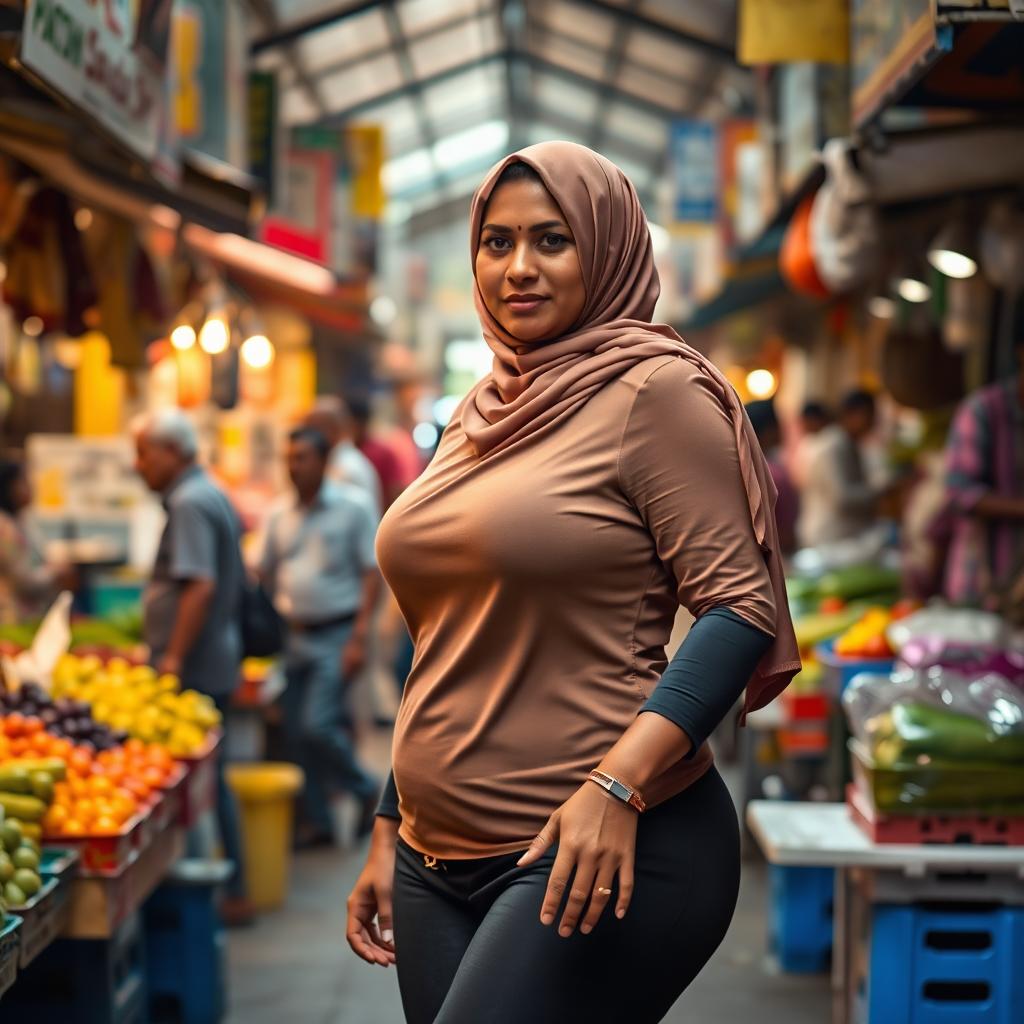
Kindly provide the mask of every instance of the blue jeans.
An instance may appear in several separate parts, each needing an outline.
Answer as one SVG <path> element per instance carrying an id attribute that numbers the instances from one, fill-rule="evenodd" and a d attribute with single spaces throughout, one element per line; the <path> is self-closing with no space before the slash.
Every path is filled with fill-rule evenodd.
<path id="1" fill-rule="evenodd" d="M 287 686 L 281 699 L 286 739 L 295 761 L 306 773 L 302 798 L 304 814 L 317 829 L 326 833 L 333 832 L 327 787 L 331 783 L 351 793 L 361 801 L 375 799 L 379 789 L 378 781 L 363 768 L 357 759 L 350 731 L 345 727 L 350 724 L 345 693 L 346 682 L 341 675 L 341 654 L 351 634 L 351 623 L 307 633 L 290 633 L 286 645 L 284 663 Z"/>

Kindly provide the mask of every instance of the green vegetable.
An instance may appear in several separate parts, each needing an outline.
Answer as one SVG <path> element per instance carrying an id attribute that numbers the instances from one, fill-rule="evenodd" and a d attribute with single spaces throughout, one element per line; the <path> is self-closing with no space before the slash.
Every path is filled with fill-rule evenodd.
<path id="1" fill-rule="evenodd" d="M 865 724 L 872 741 L 872 753 L 877 765 L 887 767 L 901 763 L 914 763 L 921 755 L 953 761 L 1009 762 L 1024 768 L 1024 733 L 997 735 L 983 722 L 976 718 L 918 703 L 898 703 Z"/>
<path id="2" fill-rule="evenodd" d="M 848 600 L 869 595 L 898 592 L 901 584 L 901 580 L 899 571 L 873 566 L 854 566 L 829 572 L 820 578 L 817 585 L 818 594 L 823 597 L 837 597 Z"/>

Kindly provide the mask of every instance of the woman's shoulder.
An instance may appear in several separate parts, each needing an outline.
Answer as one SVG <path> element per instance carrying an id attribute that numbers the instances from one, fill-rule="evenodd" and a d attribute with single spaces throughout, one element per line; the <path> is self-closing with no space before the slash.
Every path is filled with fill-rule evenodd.
<path id="1" fill-rule="evenodd" d="M 620 380 L 631 397 L 631 405 L 649 407 L 655 409 L 661 406 L 674 408 L 694 402 L 703 404 L 709 401 L 714 402 L 714 383 L 695 363 L 680 355 L 667 354 L 651 357 L 638 362 L 623 374 Z"/>

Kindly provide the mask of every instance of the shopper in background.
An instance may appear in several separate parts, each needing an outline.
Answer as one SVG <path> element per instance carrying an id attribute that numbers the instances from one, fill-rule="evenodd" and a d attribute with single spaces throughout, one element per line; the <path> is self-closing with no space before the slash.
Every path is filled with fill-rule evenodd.
<path id="1" fill-rule="evenodd" d="M 369 426 L 372 416 L 369 400 L 362 396 L 351 396 L 348 400 L 348 406 L 353 419 L 354 433 L 354 441 L 360 452 L 370 461 L 377 473 L 380 482 L 382 505 L 382 511 L 386 511 L 404 488 L 401 469 L 398 458 L 390 446 L 374 435 Z"/>
<path id="2" fill-rule="evenodd" d="M 875 397 L 867 391 L 856 390 L 847 394 L 841 402 L 838 422 L 822 429 L 810 446 L 801 500 L 799 539 L 805 547 L 856 537 L 875 523 L 879 492 L 868 483 L 860 446 L 873 430 L 876 422 Z"/>
<path id="3" fill-rule="evenodd" d="M 944 579 L 944 595 L 954 603 L 988 607 L 1005 613 L 1019 621 L 1024 603 L 1024 396 L 1024 338 L 1017 345 L 1019 371 L 1015 377 L 992 384 L 970 395 L 958 409 L 948 438 L 946 461 L 947 506 L 932 531 L 948 548 Z"/>
<path id="4" fill-rule="evenodd" d="M 78 584 L 77 574 L 73 568 L 64 564 L 48 563 L 26 517 L 32 498 L 31 488 L 22 463 L 14 459 L 0 460 L 0 623 L 10 624 L 38 619 L 61 590 L 75 590 Z"/>
<path id="5" fill-rule="evenodd" d="M 240 551 L 241 523 L 228 498 L 197 462 L 198 440 L 193 423 L 179 410 L 164 410 L 144 418 L 135 428 L 136 469 L 150 489 L 160 495 L 167 517 L 149 582 L 144 593 L 144 638 L 156 670 L 179 677 L 182 687 L 211 695 L 226 722 L 229 702 L 238 680 L 242 653 L 240 618 L 244 570 Z M 237 865 L 222 911 L 228 924 L 243 923 L 253 916 L 245 892 L 238 814 L 235 798 L 225 782 L 223 766 L 226 743 L 222 743 L 218 780 L 218 822 L 226 855 Z"/>
<path id="6" fill-rule="evenodd" d="M 771 399 L 748 402 L 746 410 L 766 460 L 778 494 L 775 511 L 782 553 L 792 553 L 796 547 L 796 528 L 799 512 L 799 494 L 782 459 L 781 445 L 782 439 L 780 425 Z"/>
<path id="7" fill-rule="evenodd" d="M 308 826 L 299 837 L 299 846 L 333 843 L 334 833 L 327 786 L 331 781 L 355 796 L 361 805 L 356 835 L 361 838 L 371 831 L 380 784 L 359 764 L 349 732 L 345 689 L 365 664 L 369 630 L 381 586 L 374 553 L 376 524 L 360 491 L 327 477 L 330 444 L 324 435 L 307 426 L 291 432 L 286 456 L 288 472 L 295 492 L 272 511 L 266 528 L 259 572 L 288 628 L 283 664 L 288 685 L 282 699 L 286 733 L 295 757 L 306 773 L 303 803 Z"/>
<path id="8" fill-rule="evenodd" d="M 331 446 L 328 475 L 337 480 L 348 483 L 366 493 L 370 501 L 375 519 L 379 519 L 381 512 L 381 480 L 374 466 L 355 444 L 355 422 L 347 406 L 339 396 L 319 396 L 303 423 L 322 434 Z"/>
<path id="9" fill-rule="evenodd" d="M 800 414 L 800 434 L 793 449 L 790 461 L 791 478 L 799 490 L 806 485 L 809 463 L 817 436 L 833 421 L 828 409 L 823 403 L 811 400 L 805 403 Z"/>

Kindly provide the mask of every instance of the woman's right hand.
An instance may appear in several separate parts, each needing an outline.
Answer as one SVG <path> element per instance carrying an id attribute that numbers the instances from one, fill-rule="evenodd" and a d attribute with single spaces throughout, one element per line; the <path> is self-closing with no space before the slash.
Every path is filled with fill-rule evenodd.
<path id="1" fill-rule="evenodd" d="M 396 844 L 399 821 L 378 815 L 375 822 L 367 861 L 347 901 L 347 921 L 346 938 L 353 951 L 360 957 L 370 963 L 386 967 L 397 962 L 393 941 L 392 892 L 396 853 Z"/>

